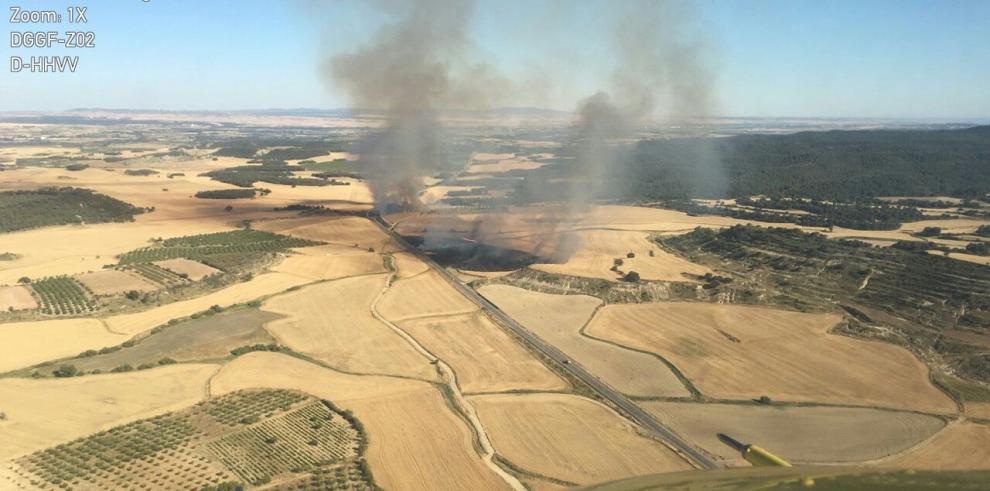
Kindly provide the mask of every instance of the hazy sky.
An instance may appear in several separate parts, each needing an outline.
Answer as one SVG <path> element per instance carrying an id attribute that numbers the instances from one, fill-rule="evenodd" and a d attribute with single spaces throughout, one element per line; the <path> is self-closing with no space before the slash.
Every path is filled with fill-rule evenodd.
<path id="1" fill-rule="evenodd" d="M 347 104 L 341 94 L 319 75 L 321 60 L 361 44 L 389 17 L 380 3 L 339 0 L 272 1 L 268 0 L 112 0 L 20 2 L 4 2 L 4 66 L 0 74 L 0 111 L 63 109 L 81 107 L 168 109 L 248 109 L 282 107 L 337 107 Z M 703 34 L 715 80 L 718 114 L 732 116 L 966 118 L 990 116 L 990 1 L 891 1 L 704 0 L 696 3 L 696 30 Z M 507 105 L 573 109 L 575 101 L 602 88 L 611 72 L 610 34 L 619 17 L 614 8 L 623 1 L 569 0 L 478 0 L 470 31 L 476 43 L 473 58 L 490 64 L 517 85 Z M 96 32 L 95 49 L 10 49 L 10 30 L 82 29 Z M 88 6 L 88 25 L 20 25 L 7 23 L 10 5 L 61 10 L 79 4 Z M 9 73 L 9 56 L 26 57 L 44 55 L 80 55 L 79 70 L 70 74 Z"/>

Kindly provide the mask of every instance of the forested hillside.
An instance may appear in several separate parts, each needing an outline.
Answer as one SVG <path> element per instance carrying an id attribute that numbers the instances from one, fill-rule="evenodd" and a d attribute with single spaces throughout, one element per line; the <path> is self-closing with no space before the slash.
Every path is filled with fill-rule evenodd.
<path id="1" fill-rule="evenodd" d="M 603 190 L 600 198 L 633 201 L 685 198 L 720 198 L 762 195 L 849 201 L 878 196 L 926 196 L 947 195 L 972 198 L 990 193 L 990 125 L 958 130 L 892 130 L 805 132 L 787 135 L 746 135 L 723 138 L 697 138 L 643 141 L 628 149 L 612 169 L 606 169 L 597 188 Z M 564 197 L 552 182 L 570 174 L 570 156 L 565 153 L 560 161 L 530 174 L 519 187 L 516 199 L 523 202 Z"/>

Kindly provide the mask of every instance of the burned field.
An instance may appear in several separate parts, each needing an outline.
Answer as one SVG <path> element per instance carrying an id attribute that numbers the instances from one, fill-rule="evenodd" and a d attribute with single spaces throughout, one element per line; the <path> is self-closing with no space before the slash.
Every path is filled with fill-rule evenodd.
<path id="1" fill-rule="evenodd" d="M 340 410 L 331 402 L 317 399 L 298 392 L 283 390 L 256 390 L 232 393 L 197 405 L 189 409 L 123 425 L 17 459 L 9 465 L 7 486 L 58 487 L 69 489 L 161 489 L 196 489 L 228 483 L 232 485 L 307 484 L 314 480 L 323 481 L 324 489 L 372 489 L 376 486 L 362 457 L 367 442 L 363 427 L 349 412 Z"/>
<path id="2" fill-rule="evenodd" d="M 775 305 L 807 311 L 845 311 L 849 321 L 837 327 L 840 331 L 863 337 L 881 339 L 908 347 L 917 355 L 931 362 L 943 359 L 959 376 L 990 383 L 990 355 L 985 346 L 965 341 L 961 337 L 946 338 L 946 330 L 985 333 L 990 326 L 990 267 L 897 247 L 877 248 L 861 241 L 828 239 L 821 235 L 790 229 L 735 226 L 718 232 L 699 228 L 689 234 L 661 239 L 662 246 L 692 261 L 731 272 L 732 282 L 711 284 L 705 296 L 727 302 Z"/>
<path id="3" fill-rule="evenodd" d="M 474 271 L 510 271 L 547 261 L 543 258 L 525 251 L 484 243 L 470 237 L 452 237 L 434 238 L 419 236 L 403 236 L 405 240 L 422 251 L 441 266 Z"/>

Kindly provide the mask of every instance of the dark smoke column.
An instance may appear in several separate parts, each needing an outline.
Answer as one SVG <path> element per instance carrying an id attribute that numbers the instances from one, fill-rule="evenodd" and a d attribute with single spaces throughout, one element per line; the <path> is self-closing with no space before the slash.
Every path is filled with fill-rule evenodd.
<path id="1" fill-rule="evenodd" d="M 364 136 L 357 147 L 379 210 L 392 207 L 417 207 L 423 176 L 430 175 L 439 165 L 441 132 L 437 111 L 446 108 L 475 107 L 487 103 L 487 96 L 482 91 L 494 86 L 477 79 L 488 74 L 482 65 L 467 66 L 464 61 L 469 41 L 466 30 L 473 10 L 471 2 L 464 0 L 417 0 L 409 2 L 386 3 L 389 10 L 402 10 L 401 18 L 379 30 L 371 41 L 356 51 L 335 56 L 326 62 L 325 70 L 336 86 L 347 93 L 352 107 L 385 111 L 385 126 Z"/>

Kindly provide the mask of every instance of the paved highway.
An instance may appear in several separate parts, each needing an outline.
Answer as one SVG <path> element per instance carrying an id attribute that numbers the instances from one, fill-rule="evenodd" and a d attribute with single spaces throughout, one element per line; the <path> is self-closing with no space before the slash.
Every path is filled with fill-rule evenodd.
<path id="1" fill-rule="evenodd" d="M 517 335 L 533 348 L 556 362 L 558 366 L 586 384 L 603 398 L 620 408 L 635 422 L 655 436 L 665 441 L 699 466 L 706 469 L 712 469 L 720 467 L 717 463 L 696 449 L 627 398 L 591 374 L 565 354 L 552 345 L 547 343 L 517 322 L 492 303 L 420 251 L 409 244 L 389 227 L 379 216 L 373 214 L 368 217 L 406 249 L 423 261 L 436 271 L 461 293 L 475 303 L 497 322 Z"/>

